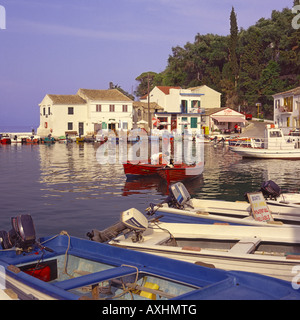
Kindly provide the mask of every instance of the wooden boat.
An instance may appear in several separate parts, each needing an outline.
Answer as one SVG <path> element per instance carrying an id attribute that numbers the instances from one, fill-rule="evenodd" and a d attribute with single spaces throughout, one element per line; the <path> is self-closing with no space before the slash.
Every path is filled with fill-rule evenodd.
<path id="1" fill-rule="evenodd" d="M 2 244 L 6 249 L 0 251 L 0 274 L 1 280 L 5 280 L 6 289 L 10 290 L 20 299 L 56 299 L 63 300 L 96 299 L 107 300 L 122 299 L 166 300 L 235 299 L 300 299 L 300 293 L 292 288 L 291 284 L 285 281 L 255 274 L 211 269 L 194 264 L 169 259 L 146 254 L 91 241 L 72 237 L 65 232 L 52 237 L 41 238 L 38 243 L 35 239 L 35 232 L 29 215 L 13 218 L 13 229 L 6 234 L 16 233 L 17 237 L 12 239 L 18 241 L 9 247 L 5 239 L 5 231 L 1 231 Z"/>
<path id="2" fill-rule="evenodd" d="M 190 179 L 195 178 L 199 176 L 203 173 L 204 166 L 203 163 L 199 163 L 192 165 L 180 164 L 176 164 L 172 167 L 168 166 L 164 166 L 164 167 L 158 169 L 157 172 L 162 178 L 168 182 L 182 181 L 186 179 Z"/>
<path id="3" fill-rule="evenodd" d="M 157 170 L 163 167 L 165 165 L 159 164 L 143 163 L 139 162 L 135 163 L 130 161 L 125 162 L 127 163 L 123 163 L 124 172 L 127 177 L 134 176 L 156 175 L 157 174 Z"/>
<path id="4" fill-rule="evenodd" d="M 294 268 L 299 266 L 300 254 L 300 229 L 274 228 L 254 227 L 222 225 L 209 225 L 174 223 L 165 223 L 155 220 L 149 223 L 148 228 L 137 236 L 136 231 L 132 231 L 128 233 L 119 235 L 108 242 L 110 244 L 116 246 L 180 260 L 192 263 L 197 263 L 214 268 L 218 268 L 226 270 L 231 270 L 252 272 L 285 280 L 291 283 L 295 280 Z"/>
<path id="5" fill-rule="evenodd" d="M 55 139 L 52 137 L 43 137 L 45 138 L 41 138 L 41 143 L 46 144 L 53 144 L 55 143 Z"/>
<path id="6" fill-rule="evenodd" d="M 22 138 L 22 143 L 27 144 L 38 144 L 40 141 L 40 137 L 35 135 L 34 136 L 30 136 Z"/>
<path id="7" fill-rule="evenodd" d="M 250 139 L 250 142 L 246 141 L 246 143 L 237 144 L 230 147 L 230 150 L 244 157 L 251 158 L 276 159 L 300 159 L 300 145 L 299 140 L 296 141 L 290 137 L 286 139 L 281 128 L 276 128 L 272 125 L 267 125 L 265 129 L 265 134 L 264 139 Z"/>
<path id="8" fill-rule="evenodd" d="M 218 200 L 200 199 L 191 198 L 183 183 L 179 182 L 170 186 L 169 191 L 169 197 L 163 202 L 159 204 L 151 204 L 147 209 L 149 215 L 163 215 L 162 220 L 166 222 L 197 223 L 205 224 L 224 223 L 234 225 L 256 226 L 269 227 L 300 227 L 300 216 L 299 209 L 293 207 L 273 205 L 265 202 L 264 209 L 268 209 L 272 219 L 259 220 L 254 218 L 252 205 L 246 201 L 242 202 L 235 202 Z M 263 202 L 265 200 L 261 193 L 260 201 Z"/>
<path id="9" fill-rule="evenodd" d="M 4 135 L 0 135 L 0 143 L 3 144 L 11 144 L 11 138 L 6 134 L 2 134 Z"/>

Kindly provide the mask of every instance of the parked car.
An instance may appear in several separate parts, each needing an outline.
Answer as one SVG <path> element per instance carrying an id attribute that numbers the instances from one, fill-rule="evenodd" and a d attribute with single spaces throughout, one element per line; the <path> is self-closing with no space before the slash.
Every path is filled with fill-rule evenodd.
<path id="1" fill-rule="evenodd" d="M 244 113 L 246 120 L 252 120 L 252 114 L 249 114 L 245 112 L 242 112 L 243 115 Z"/>

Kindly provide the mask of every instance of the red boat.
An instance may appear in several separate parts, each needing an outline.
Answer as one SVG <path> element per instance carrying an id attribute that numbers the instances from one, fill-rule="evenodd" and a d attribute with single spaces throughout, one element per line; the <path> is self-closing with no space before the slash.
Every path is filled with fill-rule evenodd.
<path id="1" fill-rule="evenodd" d="M 7 135 L 2 136 L 0 135 L 1 136 L 0 141 L 1 144 L 11 144 L 11 140 L 9 136 Z"/>
<path id="2" fill-rule="evenodd" d="M 157 170 L 157 173 L 164 179 L 169 183 L 171 182 L 180 181 L 187 179 L 191 179 L 200 176 L 203 172 L 204 167 L 203 163 L 197 163 L 199 164 L 191 165 L 182 164 L 176 165 L 176 164 L 172 167 L 166 166 Z"/>
<path id="3" fill-rule="evenodd" d="M 127 177 L 128 176 L 148 175 L 152 175 L 157 174 L 157 170 L 164 167 L 165 165 L 160 164 L 140 163 L 135 163 L 128 161 L 129 162 L 123 164 L 124 171 Z"/>

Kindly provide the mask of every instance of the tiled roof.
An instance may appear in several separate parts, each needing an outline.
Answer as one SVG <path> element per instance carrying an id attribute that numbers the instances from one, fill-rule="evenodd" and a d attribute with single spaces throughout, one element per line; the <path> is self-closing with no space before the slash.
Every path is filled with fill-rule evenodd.
<path id="1" fill-rule="evenodd" d="M 170 89 L 181 89 L 181 87 L 169 86 L 157 86 L 158 90 L 159 89 L 164 93 L 168 95 L 170 93 Z"/>
<path id="2" fill-rule="evenodd" d="M 80 96 L 85 99 L 95 100 L 104 101 L 123 101 L 125 102 L 132 101 L 131 99 L 116 89 L 101 90 L 87 89 L 79 89 L 77 93 Z"/>
<path id="3" fill-rule="evenodd" d="M 133 101 L 133 107 L 136 108 L 140 108 L 138 107 L 146 109 L 148 108 L 148 104 L 147 102 Z M 150 102 L 150 108 L 153 109 L 163 110 L 164 109 L 155 102 Z"/>
<path id="4" fill-rule="evenodd" d="M 48 97 L 52 100 L 53 104 L 62 104 L 66 105 L 71 104 L 69 105 L 78 104 L 86 104 L 86 102 L 84 99 L 77 95 L 60 95 L 48 94 Z"/>
<path id="5" fill-rule="evenodd" d="M 295 95 L 300 95 L 300 87 L 296 87 L 296 88 L 283 92 L 279 93 L 277 93 L 273 96 L 282 95 L 288 95 L 286 94 Z"/>

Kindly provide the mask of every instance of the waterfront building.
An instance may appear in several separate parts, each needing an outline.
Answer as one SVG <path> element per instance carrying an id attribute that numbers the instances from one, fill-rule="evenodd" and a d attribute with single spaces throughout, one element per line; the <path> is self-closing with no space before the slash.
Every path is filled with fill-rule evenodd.
<path id="1" fill-rule="evenodd" d="M 273 95 L 274 101 L 274 123 L 283 130 L 284 134 L 288 134 L 291 130 L 300 129 L 300 87 L 298 87 L 293 89 Z"/>
<path id="2" fill-rule="evenodd" d="M 207 112 L 207 116 L 209 128 L 210 128 L 210 132 L 231 133 L 235 132 L 240 133 L 246 122 L 246 118 L 245 114 L 243 114 L 230 108 L 225 107 L 220 109 L 212 109 Z"/>
<path id="3" fill-rule="evenodd" d="M 59 95 L 47 94 L 39 105 L 40 109 L 40 125 L 36 133 L 41 136 L 48 136 L 50 133 L 53 137 L 66 136 L 84 136 L 96 134 L 100 130 L 130 130 L 133 125 L 132 121 L 133 117 L 133 101 L 117 89 L 100 90 L 86 89 L 79 89 L 75 95 Z"/>
<path id="4" fill-rule="evenodd" d="M 155 114 L 159 112 L 162 112 L 164 109 L 155 102 L 150 102 L 149 104 L 149 108 L 148 107 L 148 103 L 146 102 L 137 101 L 133 101 L 133 128 L 145 128 L 146 131 L 149 131 L 149 128 L 148 124 L 149 120 L 148 114 L 149 114 L 148 108 L 149 110 L 150 108 L 150 125 L 152 125 Z"/>
<path id="5" fill-rule="evenodd" d="M 221 94 L 205 85 L 203 86 L 196 87 L 185 89 L 180 88 L 182 87 L 164 86 L 157 86 L 151 90 L 150 94 L 141 98 L 140 101 L 145 103 L 148 101 L 155 102 L 165 110 L 163 111 L 158 111 L 155 115 L 159 122 L 160 128 L 170 130 L 168 131 L 178 130 L 182 131 L 186 128 L 192 132 L 201 129 L 209 128 L 209 119 L 206 115 L 207 111 L 211 109 L 221 108 Z"/>

